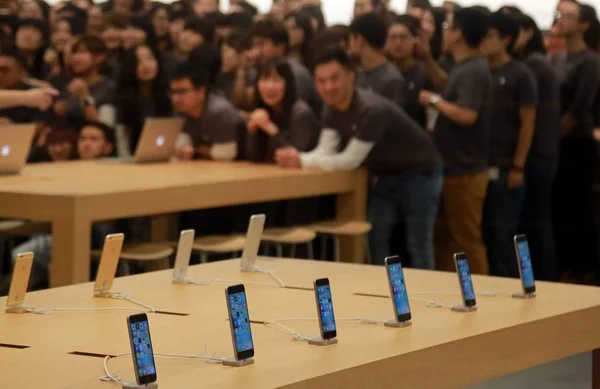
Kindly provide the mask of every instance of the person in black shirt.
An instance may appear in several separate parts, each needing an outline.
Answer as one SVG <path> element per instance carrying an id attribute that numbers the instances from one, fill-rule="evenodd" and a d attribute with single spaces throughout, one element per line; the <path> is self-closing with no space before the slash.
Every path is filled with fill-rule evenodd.
<path id="1" fill-rule="evenodd" d="M 482 45 L 482 53 L 487 57 L 492 77 L 492 117 L 490 131 L 490 151 L 488 159 L 490 181 L 484 209 L 484 236 L 486 243 L 491 275 L 507 277 L 515 277 L 519 276 L 512 240 L 518 231 L 518 225 L 525 193 L 525 165 L 534 134 L 536 111 L 538 102 L 537 89 L 533 75 L 525 65 L 512 57 L 512 52 L 520 31 L 519 25 L 514 17 L 500 11 L 491 15 L 488 33 Z"/>
<path id="2" fill-rule="evenodd" d="M 316 148 L 309 153 L 300 153 L 296 148 L 288 147 L 276 151 L 276 161 L 280 166 L 293 168 L 310 167 L 332 170 L 349 170 L 364 166 L 372 176 L 373 184 L 369 206 L 369 218 L 374 225 L 370 235 L 371 261 L 376 264 L 383 264 L 384 258 L 390 256 L 390 239 L 398 220 L 405 223 L 407 249 L 412 265 L 418 268 L 431 269 L 435 267 L 433 244 L 433 230 L 442 181 L 441 159 L 430 136 L 400 108 L 392 102 L 376 94 L 355 87 L 355 72 L 349 57 L 341 47 L 331 47 L 322 52 L 316 62 L 315 75 L 317 87 L 326 105 L 323 115 L 323 130 Z"/>
<path id="3" fill-rule="evenodd" d="M 374 13 L 368 13 L 355 18 L 350 27 L 350 53 L 358 59 L 361 65 L 357 75 L 357 86 L 369 90 L 382 96 L 402 107 L 404 103 L 404 80 L 401 73 L 386 57 L 384 49 L 387 38 L 387 28 L 380 16 Z"/>
<path id="4" fill-rule="evenodd" d="M 491 108 L 491 80 L 487 61 L 480 57 L 480 45 L 487 32 L 487 16 L 474 8 L 464 8 L 453 14 L 448 15 L 444 38 L 445 50 L 451 52 L 456 63 L 445 84 L 443 96 L 424 90 L 420 92 L 419 100 L 422 105 L 436 108 L 439 112 L 434 134 L 435 141 L 444 159 L 445 177 L 436 232 L 436 250 L 439 266 L 446 271 L 454 268 L 452 261 L 453 254 L 459 252 L 467 252 L 471 260 L 471 268 L 474 273 L 488 274 L 488 262 L 481 229 L 483 205 L 487 191 L 488 181 L 487 165 Z"/>
<path id="5" fill-rule="evenodd" d="M 566 38 L 567 58 L 566 72 L 561 85 L 561 93 L 562 109 L 560 162 L 554 187 L 554 223 L 559 265 L 563 271 L 570 272 L 581 281 L 596 269 L 597 252 L 593 212 L 592 186 L 596 161 L 597 147 L 593 137 L 594 117 L 595 113 L 593 103 L 600 84 L 599 68 L 597 55 L 586 47 L 584 35 L 595 17 L 591 12 L 583 12 L 584 8 L 578 2 L 562 0 L 557 6 L 558 28 Z"/>
<path id="6" fill-rule="evenodd" d="M 391 59 L 402 74 L 405 80 L 404 84 L 405 88 L 403 93 L 405 102 L 404 108 L 407 113 L 424 128 L 427 128 L 426 108 L 419 104 L 418 99 L 420 91 L 424 89 L 431 90 L 432 86 L 427 73 L 425 65 L 421 62 L 416 60 L 414 52 L 419 30 L 419 20 L 412 16 L 408 15 L 400 15 L 393 19 L 392 23 L 388 29 L 388 36 L 386 46 L 386 50 Z"/>
<path id="7" fill-rule="evenodd" d="M 552 226 L 551 196 L 553 183 L 557 171 L 560 137 L 560 123 L 561 119 L 560 90 L 557 76 L 546 57 L 542 34 L 532 18 L 526 15 L 519 15 L 518 19 L 521 27 L 521 34 L 515 49 L 525 64 L 535 76 L 538 93 L 538 106 L 533 140 L 526 165 L 525 174 L 526 187 L 521 226 L 528 238 L 535 275 L 539 280 L 556 281 L 557 271 L 555 244 Z"/>

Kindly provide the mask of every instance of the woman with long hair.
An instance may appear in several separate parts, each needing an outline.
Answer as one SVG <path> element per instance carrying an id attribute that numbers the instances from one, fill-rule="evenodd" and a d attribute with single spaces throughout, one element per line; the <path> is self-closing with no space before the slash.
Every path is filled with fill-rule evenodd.
<path id="1" fill-rule="evenodd" d="M 534 272 L 541 279 L 551 281 L 557 280 L 557 266 L 552 224 L 551 193 L 558 166 L 561 118 L 560 86 L 556 73 L 547 58 L 542 34 L 534 20 L 528 15 L 516 15 L 521 28 L 521 33 L 515 47 L 515 53 L 533 73 L 536 79 L 539 99 L 534 136 L 527 162 L 525 172 L 525 179 L 527 183 L 525 203 L 523 207 L 522 226 L 528 237 L 534 266 Z"/>
<path id="2" fill-rule="evenodd" d="M 20 21 L 15 33 L 15 45 L 20 53 L 26 59 L 28 72 L 31 78 L 41 79 L 45 79 L 44 68 L 44 54 L 49 41 L 48 34 L 48 29 L 45 22 L 35 19 L 25 19 Z"/>
<path id="3" fill-rule="evenodd" d="M 167 94 L 168 85 L 164 75 L 160 58 L 160 54 L 157 48 L 148 44 L 143 44 L 123 52 L 123 65 L 118 90 L 119 102 L 118 123 L 126 128 L 129 138 L 130 152 L 135 151 L 146 117 L 166 117 L 171 116 L 172 112 L 171 102 Z"/>
<path id="4" fill-rule="evenodd" d="M 299 12 L 289 14 L 285 19 L 284 23 L 288 32 L 289 38 L 289 51 L 288 55 L 303 63 L 307 66 L 307 63 L 314 33 L 310 17 L 307 13 Z"/>

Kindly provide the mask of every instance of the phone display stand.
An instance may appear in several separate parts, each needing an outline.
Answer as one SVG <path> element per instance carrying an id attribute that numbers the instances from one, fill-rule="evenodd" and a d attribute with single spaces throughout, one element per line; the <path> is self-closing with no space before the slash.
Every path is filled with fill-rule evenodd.
<path id="1" fill-rule="evenodd" d="M 477 311 L 477 306 L 469 307 L 468 307 L 464 305 L 458 305 L 453 307 L 452 306 L 452 311 L 459 312 L 464 312 L 462 313 L 471 312 Z"/>
<path id="2" fill-rule="evenodd" d="M 101 298 L 112 298 L 113 296 L 114 295 L 110 292 L 94 292 L 94 297 Z"/>
<path id="3" fill-rule="evenodd" d="M 384 323 L 384 326 L 394 328 L 403 328 L 407 327 L 412 326 L 412 322 L 410 320 L 406 321 L 389 320 Z"/>
<path id="4" fill-rule="evenodd" d="M 23 313 L 27 313 L 29 312 L 29 308 L 23 307 L 14 307 L 12 308 L 6 308 L 5 311 L 7 313 L 15 313 L 19 314 Z"/>
<path id="5" fill-rule="evenodd" d="M 242 360 L 237 360 L 232 358 L 221 361 L 224 366 L 240 367 L 246 366 L 254 364 L 254 359 L 250 358 Z"/>
<path id="6" fill-rule="evenodd" d="M 336 344 L 338 343 L 338 342 L 337 338 L 334 338 L 330 339 L 312 339 L 308 340 L 308 344 L 312 345 L 325 346 Z"/>
<path id="7" fill-rule="evenodd" d="M 185 278 L 181 279 L 177 278 L 173 278 L 172 281 L 173 284 L 186 284 L 188 283 L 186 279 Z"/>
<path id="8" fill-rule="evenodd" d="M 536 297 L 536 293 L 535 292 L 531 293 L 526 293 L 521 292 L 517 293 L 513 293 L 511 296 L 513 297 L 511 298 L 524 299 L 532 299 Z"/>
<path id="9" fill-rule="evenodd" d="M 141 385 L 134 382 L 128 382 L 126 383 L 122 383 L 122 389 L 154 389 L 158 388 L 158 384 L 156 382 L 154 383 L 145 384 Z"/>

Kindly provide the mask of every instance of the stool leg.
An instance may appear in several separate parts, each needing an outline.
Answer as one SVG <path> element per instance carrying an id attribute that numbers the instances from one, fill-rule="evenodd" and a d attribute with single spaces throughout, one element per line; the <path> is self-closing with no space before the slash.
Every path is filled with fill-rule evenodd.
<path id="1" fill-rule="evenodd" d="M 204 264 L 208 262 L 208 254 L 206 252 L 202 251 L 200 254 L 200 260 L 202 264 Z"/>
<path id="2" fill-rule="evenodd" d="M 292 244 L 291 247 L 290 252 L 290 256 L 291 258 L 295 258 L 296 256 L 296 244 Z"/>
<path id="3" fill-rule="evenodd" d="M 276 252 L 277 257 L 282 258 L 283 258 L 283 248 L 281 243 L 277 243 L 275 244 Z"/>
<path id="4" fill-rule="evenodd" d="M 321 259 L 322 261 L 326 261 L 327 253 L 327 237 L 326 235 L 322 235 L 321 238 Z"/>
<path id="5" fill-rule="evenodd" d="M 164 259 L 163 262 L 164 269 L 170 269 L 171 267 L 170 260 L 168 257 Z"/>
<path id="6" fill-rule="evenodd" d="M 308 259 L 314 259 L 313 246 L 312 242 L 308 242 L 307 245 L 307 253 Z"/>
<path id="7" fill-rule="evenodd" d="M 333 237 L 334 241 L 334 256 L 335 262 L 340 262 L 340 243 L 338 235 Z"/>
<path id="8" fill-rule="evenodd" d="M 371 260 L 371 256 L 369 242 L 368 235 L 365 235 L 365 247 L 367 264 L 372 264 Z"/>

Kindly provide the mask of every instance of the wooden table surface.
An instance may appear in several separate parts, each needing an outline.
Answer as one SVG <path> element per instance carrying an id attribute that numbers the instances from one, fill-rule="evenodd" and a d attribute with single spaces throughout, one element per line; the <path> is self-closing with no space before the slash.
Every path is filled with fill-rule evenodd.
<path id="1" fill-rule="evenodd" d="M 168 214 L 177 212 L 259 202 L 334 194 L 338 196 L 336 217 L 340 220 L 366 220 L 366 175 L 365 171 L 329 172 L 314 169 L 306 170 L 282 169 L 276 166 L 237 162 L 233 163 L 205 161 L 179 162 L 156 164 L 128 164 L 111 161 L 74 161 L 68 162 L 28 165 L 19 176 L 0 176 L 0 217 L 51 221 L 53 233 L 53 251 L 50 279 L 52 287 L 89 281 L 91 232 L 92 222 L 122 218 Z M 361 236 L 342 240 L 342 259 L 351 262 L 364 262 L 364 240 Z"/>
<path id="2" fill-rule="evenodd" d="M 441 308 L 427 308 L 428 298 L 451 306 L 459 302 L 457 274 L 406 269 L 406 279 L 413 315 L 413 327 L 394 329 L 344 320 L 358 317 L 381 320 L 392 319 L 392 310 L 384 267 L 286 259 L 282 260 L 260 260 L 260 266 L 274 269 L 290 289 L 252 283 L 272 283 L 266 275 L 239 272 L 239 259 L 191 267 L 188 276 L 200 279 L 226 279 L 230 282 L 216 282 L 206 285 L 177 285 L 171 283 L 171 270 L 116 279 L 112 291 L 132 292 L 134 298 L 164 313 L 148 314 L 155 352 L 163 353 L 228 356 L 233 355 L 223 288 L 231 283 L 243 281 L 246 285 L 256 353 L 255 364 L 242 369 L 206 363 L 202 361 L 156 356 L 159 387 L 165 388 L 398 388 L 459 388 L 576 354 L 600 348 L 600 288 L 538 282 L 538 298 L 530 300 L 512 299 L 508 294 L 519 289 L 519 280 L 474 276 L 475 292 L 497 292 L 497 297 L 478 297 L 478 312 L 464 314 Z M 0 358 L 12 362 L 0 365 L 0 387 L 89 388 L 108 388 L 110 384 L 99 381 L 102 371 L 102 356 L 129 352 L 125 318 L 131 311 L 103 312 L 57 312 L 47 315 L 23 314 L 0 314 L 0 344 L 30 346 L 19 350 L 0 347 Z M 318 336 L 312 279 L 325 276 L 331 280 L 339 343 L 328 347 L 311 346 L 272 326 L 259 323 L 284 318 L 305 318 L 310 320 L 281 323 L 302 334 Z M 26 305 L 37 307 L 135 307 L 130 302 L 92 297 L 92 284 L 82 284 L 27 294 Z M 131 357 L 125 357 L 109 362 L 112 373 L 123 369 L 123 379 L 133 380 Z M 39 373 L 34 377 L 26 373 L 34 370 Z M 83 353 L 90 356 L 73 355 L 68 353 Z M 381 295 L 371 298 L 360 294 Z"/>

